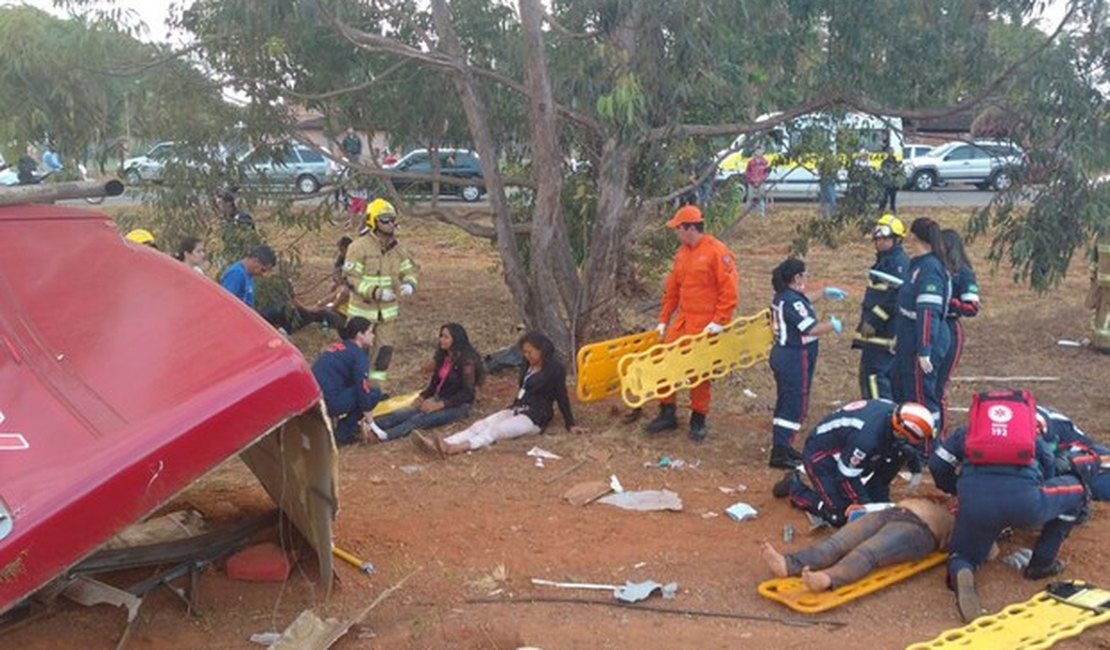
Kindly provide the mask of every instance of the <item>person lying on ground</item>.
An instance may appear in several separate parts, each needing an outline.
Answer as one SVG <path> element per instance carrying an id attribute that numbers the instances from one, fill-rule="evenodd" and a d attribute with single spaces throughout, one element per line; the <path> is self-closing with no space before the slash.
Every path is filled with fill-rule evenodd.
<path id="1" fill-rule="evenodd" d="M 821 592 L 856 582 L 878 568 L 922 559 L 935 551 L 947 549 L 954 526 L 954 516 L 946 505 L 930 499 L 910 498 L 898 502 L 895 507 L 868 513 L 850 522 L 821 542 L 796 552 L 781 554 L 768 542 L 761 543 L 761 557 L 776 577 L 799 576 L 810 591 Z"/>
<path id="2" fill-rule="evenodd" d="M 521 366 L 517 397 L 510 406 L 474 423 L 468 428 L 440 440 L 427 437 L 419 432 L 413 434 L 415 441 L 426 448 L 448 456 L 482 448 L 499 440 L 540 433 L 554 418 L 553 404 L 557 404 L 567 429 L 574 433 L 585 433 L 588 429 L 575 424 L 566 387 L 566 371 L 555 350 L 553 343 L 544 334 L 535 331 L 524 334 L 518 342 L 524 361 Z"/>
<path id="3" fill-rule="evenodd" d="M 416 429 L 425 429 L 445 425 L 464 419 L 468 416 L 475 397 L 476 387 L 484 380 L 484 370 L 481 356 L 471 344 L 465 328 L 457 323 L 446 323 L 440 330 L 437 349 L 433 357 L 433 368 L 429 382 L 410 407 L 405 408 L 376 419 L 372 428 L 380 441 L 392 440 L 406 436 Z"/>

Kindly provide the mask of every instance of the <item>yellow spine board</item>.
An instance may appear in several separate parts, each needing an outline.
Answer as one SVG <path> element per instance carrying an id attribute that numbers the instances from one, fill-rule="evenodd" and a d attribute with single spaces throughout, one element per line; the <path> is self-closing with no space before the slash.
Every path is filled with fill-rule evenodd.
<path id="1" fill-rule="evenodd" d="M 1060 640 L 1076 636 L 1086 629 L 1110 621 L 1110 610 L 1089 609 L 1084 601 L 1097 594 L 1101 603 L 1110 599 L 1110 592 L 1101 589 L 1089 588 L 1065 600 L 1058 599 L 1045 592 L 1039 592 L 1026 602 L 1007 606 L 997 614 L 981 616 L 966 626 L 943 632 L 933 640 L 908 646 L 906 650 L 929 650 L 963 648 L 981 649 L 1040 650 L 1050 647 Z"/>
<path id="2" fill-rule="evenodd" d="M 393 412 L 410 406 L 415 399 L 420 395 L 420 391 L 416 391 L 411 393 L 395 396 L 378 403 L 372 411 L 372 417 L 382 417 Z"/>
<path id="3" fill-rule="evenodd" d="M 653 330 L 648 332 L 642 332 L 583 346 L 579 351 L 576 358 L 577 374 L 577 384 L 576 389 L 578 400 L 584 403 L 599 401 L 620 394 L 620 378 L 618 374 L 618 363 L 621 358 L 629 354 L 645 351 L 661 341 L 657 333 Z"/>
<path id="4" fill-rule="evenodd" d="M 770 310 L 764 310 L 753 316 L 737 318 L 718 335 L 701 334 L 685 336 L 670 343 L 657 345 L 643 352 L 626 355 L 618 361 L 622 400 L 630 407 L 637 408 L 650 401 L 666 397 L 681 389 L 688 389 L 702 382 L 724 376 L 735 370 L 751 367 L 758 362 L 767 359 L 773 342 L 773 335 Z"/>
<path id="5" fill-rule="evenodd" d="M 935 552 L 920 560 L 883 567 L 872 572 L 858 581 L 829 591 L 821 592 L 810 592 L 798 577 L 778 578 L 763 582 L 758 587 L 758 592 L 761 596 L 780 603 L 797 612 L 808 614 L 815 614 L 832 609 L 906 579 L 945 562 L 948 556 L 945 552 Z"/>

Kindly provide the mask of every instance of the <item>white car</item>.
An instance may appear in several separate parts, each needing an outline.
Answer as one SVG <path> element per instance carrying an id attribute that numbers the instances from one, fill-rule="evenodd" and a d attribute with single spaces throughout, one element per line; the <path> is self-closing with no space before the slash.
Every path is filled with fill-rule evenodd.
<path id="1" fill-rule="evenodd" d="M 939 146 L 931 151 L 904 164 L 909 188 L 919 191 L 928 191 L 937 186 L 952 183 L 970 183 L 981 189 L 1005 190 L 1013 184 L 1012 171 L 1023 164 L 1024 154 L 1020 148 L 1010 143 L 994 141 L 980 140 L 972 142 L 955 141 Z"/>
<path id="2" fill-rule="evenodd" d="M 144 154 L 139 156 L 125 159 L 123 163 L 124 178 L 128 185 L 137 185 L 147 181 L 159 181 L 163 178 L 167 161 L 175 155 L 175 142 L 165 141 L 156 144 Z"/>

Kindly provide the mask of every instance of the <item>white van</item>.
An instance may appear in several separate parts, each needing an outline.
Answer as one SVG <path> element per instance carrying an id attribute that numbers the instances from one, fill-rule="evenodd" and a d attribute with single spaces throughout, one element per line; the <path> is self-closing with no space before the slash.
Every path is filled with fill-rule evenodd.
<path id="1" fill-rule="evenodd" d="M 838 189 L 842 191 L 847 169 L 857 158 L 861 150 L 867 152 L 868 164 L 877 171 L 884 157 L 883 150 L 887 145 L 891 147 L 897 159 L 901 162 L 903 142 L 901 118 L 871 115 L 857 112 L 849 112 L 838 118 L 822 113 L 801 116 L 779 124 L 765 132 L 739 135 L 730 148 L 717 153 L 718 166 L 716 181 L 721 182 L 743 173 L 757 146 L 762 145 L 771 168 L 768 180 L 768 192 L 772 197 L 817 199 L 818 187 L 817 155 L 797 152 L 806 150 L 806 139 L 813 138 L 827 142 L 835 148 L 838 141 L 850 140 L 853 150 L 840 152 L 840 182 Z M 781 112 L 761 116 L 755 121 L 764 122 L 777 117 Z"/>

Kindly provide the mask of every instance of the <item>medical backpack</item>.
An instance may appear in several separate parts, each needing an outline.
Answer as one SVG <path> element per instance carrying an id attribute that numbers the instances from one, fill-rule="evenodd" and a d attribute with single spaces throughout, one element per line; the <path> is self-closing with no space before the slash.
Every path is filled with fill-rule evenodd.
<path id="1" fill-rule="evenodd" d="M 969 413 L 968 428 L 965 443 L 965 456 L 972 465 L 1007 465 L 1028 466 L 1034 462 L 1037 429 L 1035 399 L 1029 391 L 1005 390 L 978 393 L 973 396 Z"/>

